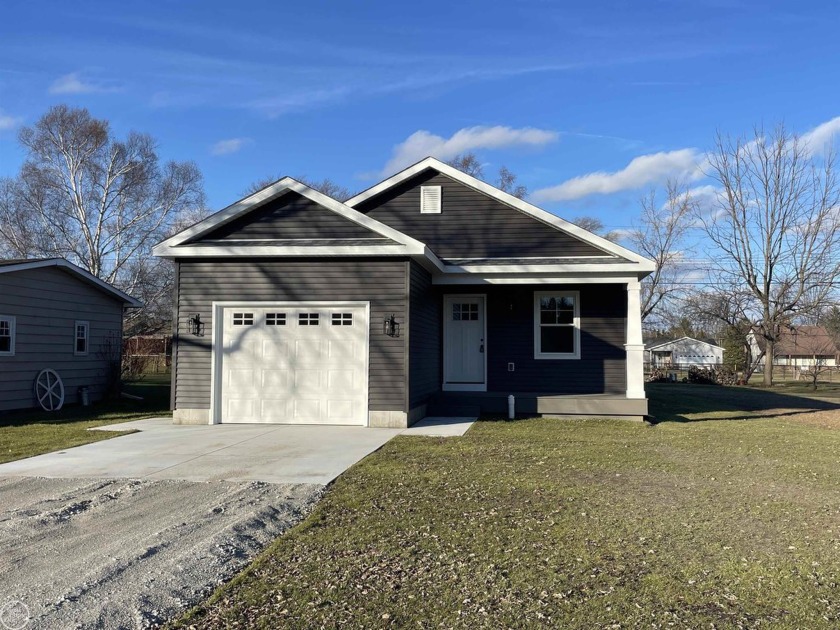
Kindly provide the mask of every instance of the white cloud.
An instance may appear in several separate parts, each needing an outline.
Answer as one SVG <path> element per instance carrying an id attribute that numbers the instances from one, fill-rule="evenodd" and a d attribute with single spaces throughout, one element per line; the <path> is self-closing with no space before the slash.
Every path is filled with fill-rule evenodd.
<path id="1" fill-rule="evenodd" d="M 97 93 L 114 92 L 120 89 L 114 86 L 110 86 L 84 79 L 79 72 L 73 72 L 60 77 L 52 83 L 49 89 L 49 94 L 78 94 Z"/>
<path id="2" fill-rule="evenodd" d="M 823 154 L 830 145 L 834 142 L 835 138 L 840 132 L 840 116 L 839 116 L 821 124 L 802 135 L 802 140 L 811 152 L 817 154 Z"/>
<path id="3" fill-rule="evenodd" d="M 703 153 L 692 147 L 673 151 L 644 155 L 635 158 L 623 169 L 612 172 L 599 171 L 572 178 L 556 186 L 541 189 L 534 192 L 530 197 L 536 202 L 573 200 L 596 194 L 608 194 L 626 190 L 638 189 L 646 185 L 664 182 L 669 178 L 696 180 L 703 176 L 701 166 L 704 160 Z"/>
<path id="4" fill-rule="evenodd" d="M 239 151 L 253 141 L 249 138 L 232 138 L 230 139 L 220 140 L 211 147 L 211 154 L 217 156 L 235 153 Z"/>
<path id="5" fill-rule="evenodd" d="M 382 171 L 382 176 L 388 176 L 428 156 L 432 156 L 442 160 L 448 160 L 462 153 L 478 149 L 497 149 L 517 145 L 540 146 L 556 141 L 559 136 L 558 132 L 533 128 L 514 128 L 503 126 L 477 126 L 460 129 L 447 139 L 424 130 L 416 131 L 403 142 L 395 146 L 392 157 Z"/>
<path id="6" fill-rule="evenodd" d="M 13 129 L 19 125 L 23 122 L 23 117 L 15 117 L 4 113 L 3 110 L 0 110 L 0 131 Z"/>

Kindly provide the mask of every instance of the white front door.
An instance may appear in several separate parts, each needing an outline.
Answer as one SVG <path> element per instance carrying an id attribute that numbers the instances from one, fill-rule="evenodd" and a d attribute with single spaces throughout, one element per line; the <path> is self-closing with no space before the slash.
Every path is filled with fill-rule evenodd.
<path id="1" fill-rule="evenodd" d="M 307 303 L 266 305 L 258 304 L 217 307 L 221 337 L 216 348 L 222 350 L 218 360 L 218 407 L 214 421 L 228 423 L 347 424 L 367 425 L 367 354 L 368 321 L 366 305 L 342 303 Z"/>
<path id="2" fill-rule="evenodd" d="M 444 378 L 443 389 L 450 391 L 486 391 L 486 352 L 485 295 L 445 295 L 444 300 Z"/>

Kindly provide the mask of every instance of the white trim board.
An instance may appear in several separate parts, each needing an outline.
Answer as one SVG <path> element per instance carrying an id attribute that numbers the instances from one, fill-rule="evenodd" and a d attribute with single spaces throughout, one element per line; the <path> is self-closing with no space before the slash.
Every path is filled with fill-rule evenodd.
<path id="1" fill-rule="evenodd" d="M 432 285 L 442 285 L 527 284 L 533 285 L 546 284 L 626 284 L 638 282 L 636 274 L 614 275 L 608 273 L 579 275 L 574 274 L 538 273 L 526 273 L 486 274 L 466 273 L 456 274 L 450 274 L 432 275 Z"/>
<path id="2" fill-rule="evenodd" d="M 13 264 L 0 265 L 0 274 L 49 267 L 58 267 L 66 270 L 123 302 L 126 306 L 137 308 L 143 307 L 143 303 L 123 292 L 78 266 L 62 258 L 53 258 L 49 259 L 25 261 Z"/>
<path id="3" fill-rule="evenodd" d="M 347 206 L 354 208 L 365 201 L 419 174 L 428 169 L 432 169 L 530 216 L 571 235 L 603 251 L 640 264 L 639 271 L 648 274 L 655 270 L 654 263 L 630 250 L 609 241 L 542 209 L 471 176 L 432 157 L 427 157 L 346 201 Z"/>

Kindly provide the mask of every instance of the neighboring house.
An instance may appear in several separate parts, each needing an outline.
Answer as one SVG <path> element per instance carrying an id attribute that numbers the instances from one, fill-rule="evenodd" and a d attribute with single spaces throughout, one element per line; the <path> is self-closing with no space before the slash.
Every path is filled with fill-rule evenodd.
<path id="1" fill-rule="evenodd" d="M 104 352 L 106 348 L 115 349 L 118 361 L 121 344 L 123 313 L 125 308 L 142 306 L 138 301 L 64 259 L 55 258 L 36 260 L 0 260 L 0 410 L 22 409 L 38 406 L 34 386 L 35 380 L 41 371 L 48 368 L 54 370 L 62 380 L 67 403 L 78 402 L 79 388 L 88 387 L 91 400 L 102 398 L 109 378 L 109 361 Z"/>
<path id="2" fill-rule="evenodd" d="M 428 416 L 506 412 L 508 395 L 514 394 L 519 414 L 642 416 L 648 413 L 644 387 L 639 281 L 655 268 L 652 262 L 430 157 L 342 203 L 290 178 L 281 179 L 156 246 L 154 254 L 176 260 L 175 347 L 173 361 L 173 408 L 176 423 L 254 422 L 347 424 L 404 427 Z"/>
<path id="3" fill-rule="evenodd" d="M 832 336 L 824 326 L 799 326 L 782 329 L 779 338 L 774 346 L 773 364 L 781 366 L 808 367 L 818 366 L 825 367 L 833 367 L 840 366 L 840 349 Z M 753 356 L 757 356 L 766 348 L 766 340 L 760 335 L 750 330 L 748 338 Z"/>
<path id="4" fill-rule="evenodd" d="M 676 340 L 655 342 L 646 346 L 648 363 L 654 367 L 669 366 L 711 366 L 723 364 L 723 348 L 712 343 L 685 336 Z"/>

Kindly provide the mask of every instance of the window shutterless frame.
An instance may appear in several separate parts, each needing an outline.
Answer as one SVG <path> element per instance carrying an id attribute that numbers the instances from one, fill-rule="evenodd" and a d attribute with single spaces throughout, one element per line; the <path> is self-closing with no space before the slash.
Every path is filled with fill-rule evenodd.
<path id="1" fill-rule="evenodd" d="M 89 352 L 89 322 L 78 320 L 74 322 L 74 356 L 87 356 Z"/>
<path id="2" fill-rule="evenodd" d="M 0 357 L 9 356 L 15 356 L 16 316 L 0 315 Z"/>
<path id="3" fill-rule="evenodd" d="M 580 291 L 570 291 L 558 290 L 556 291 L 538 291 L 534 293 L 533 309 L 534 313 L 533 323 L 534 345 L 534 360 L 573 360 L 580 359 L 581 354 L 580 343 Z M 574 301 L 572 323 L 565 325 L 573 329 L 573 352 L 564 353 L 554 352 L 542 352 L 541 333 L 544 325 L 541 321 L 541 299 L 550 297 L 559 298 L 570 298 Z"/>

